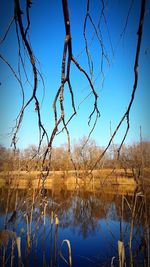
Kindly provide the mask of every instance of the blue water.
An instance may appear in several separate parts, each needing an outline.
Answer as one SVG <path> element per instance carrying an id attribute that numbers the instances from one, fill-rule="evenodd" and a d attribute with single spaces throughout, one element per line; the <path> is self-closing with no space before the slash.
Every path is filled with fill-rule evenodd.
<path id="1" fill-rule="evenodd" d="M 69 261 L 67 243 L 62 244 L 63 240 L 68 239 L 71 246 L 72 262 L 73 267 L 111 266 L 112 257 L 114 257 L 114 266 L 118 266 L 118 240 L 123 239 L 125 245 L 126 261 L 128 267 L 129 265 L 129 238 L 131 223 L 131 212 L 128 207 L 124 203 L 123 220 L 121 219 L 121 206 L 122 196 L 79 192 L 77 194 L 68 192 L 64 196 L 64 192 L 52 196 L 51 192 L 47 192 L 46 197 L 38 196 L 32 208 L 32 193 L 28 194 L 27 191 L 24 195 L 21 191 L 17 197 L 17 203 L 11 194 L 7 217 L 6 219 L 5 206 L 6 205 L 5 196 L 6 192 L 2 192 L 3 196 L 0 207 L 1 216 L 0 219 L 0 227 L 2 231 L 11 231 L 16 232 L 17 236 L 21 236 L 21 260 L 24 266 L 58 266 L 63 267 L 68 266 L 64 259 L 60 256 L 63 255 L 67 262 Z M 143 266 L 147 256 L 147 247 L 143 245 L 143 250 L 139 250 L 141 242 L 145 237 L 144 221 L 142 216 L 142 207 L 141 212 L 137 213 L 137 218 L 134 218 L 133 238 L 132 247 L 135 266 Z M 7 245 L 5 266 L 10 266 L 10 258 L 12 239 L 10 238 Z M 18 255 L 17 248 L 15 245 L 14 252 L 14 266 L 18 266 Z M 16 205 L 17 214 L 14 220 L 9 221 L 13 213 L 13 207 Z M 27 244 L 27 234 L 28 230 L 30 235 L 30 248 Z M 133 202 L 133 196 L 127 196 L 129 204 Z M 32 216 L 32 222 L 30 226 L 27 225 L 30 220 L 31 210 L 33 210 Z M 55 216 L 59 219 L 58 227 L 55 223 Z M 46 211 L 45 220 L 43 213 L 46 202 Z M 3 245 L 1 245 L 1 262 L 3 253 Z M 51 223 L 52 212 L 54 216 L 54 221 Z M 141 202 L 137 206 L 138 210 Z M 16 192 L 11 193 L 16 195 Z"/>

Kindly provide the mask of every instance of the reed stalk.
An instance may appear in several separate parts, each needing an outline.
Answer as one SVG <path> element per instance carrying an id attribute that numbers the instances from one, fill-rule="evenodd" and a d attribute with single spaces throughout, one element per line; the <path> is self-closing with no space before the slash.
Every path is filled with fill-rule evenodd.
<path id="1" fill-rule="evenodd" d="M 54 213 L 55 212 L 51 211 L 51 215 L 50 219 L 51 225 L 53 224 L 54 220 Z"/>
<path id="2" fill-rule="evenodd" d="M 15 240 L 14 239 L 12 240 L 11 253 L 10 266 L 11 267 L 13 267 L 14 263 L 14 252 L 15 244 Z"/>
<path id="3" fill-rule="evenodd" d="M 3 245 L 3 249 L 2 260 L 2 267 L 5 267 L 5 263 L 6 253 L 6 249 Z"/>
<path id="4" fill-rule="evenodd" d="M 54 266 L 56 266 L 57 258 L 57 244 L 58 234 L 58 230 L 59 220 L 57 214 L 55 214 L 55 226 L 54 241 Z"/>
<path id="5" fill-rule="evenodd" d="M 137 199 L 137 195 L 136 193 L 134 202 L 133 206 L 132 215 L 130 229 L 129 243 L 129 247 L 130 259 L 130 266 L 133 267 L 133 260 L 132 249 L 132 245 L 133 231 L 134 221 L 136 206 Z"/>
<path id="6" fill-rule="evenodd" d="M 35 189 L 34 187 L 33 192 L 32 203 L 31 207 L 30 220 L 30 235 L 32 231 L 32 224 L 33 212 L 35 200 Z"/>
<path id="7" fill-rule="evenodd" d="M 118 240 L 118 248 L 119 262 L 119 267 L 125 267 L 125 252 L 124 243 L 122 241 Z"/>
<path id="8" fill-rule="evenodd" d="M 113 256 L 111 260 L 111 267 L 115 267 L 114 263 L 115 257 Z"/>
<path id="9" fill-rule="evenodd" d="M 19 237 L 16 238 L 16 242 L 18 253 L 18 258 L 21 259 L 21 238 Z"/>
<path id="10" fill-rule="evenodd" d="M 52 240 L 53 228 L 53 224 L 51 224 L 50 235 L 50 267 L 53 267 L 53 263 L 52 252 L 53 238 Z"/>
<path id="11" fill-rule="evenodd" d="M 46 213 L 47 203 L 44 203 L 44 213 L 43 211 L 44 215 L 43 213 L 44 219 L 44 228 L 45 226 L 46 221 L 45 223 L 46 216 Z"/>
<path id="12" fill-rule="evenodd" d="M 68 266 L 69 264 L 69 267 L 72 267 L 72 257 L 71 244 L 69 240 L 68 239 L 64 239 L 62 242 L 60 249 L 60 253 L 59 253 L 61 258 L 65 261 Z M 68 250 L 68 262 L 64 256 L 63 256 L 61 251 L 62 247 L 65 243 L 66 243 Z"/>
<path id="13" fill-rule="evenodd" d="M 59 224 L 59 220 L 57 215 L 55 215 L 55 225 L 57 226 Z"/>
<path id="14" fill-rule="evenodd" d="M 8 191 L 6 204 L 5 217 L 5 221 L 4 226 L 5 224 L 5 230 L 6 228 L 7 223 L 8 209 L 9 205 L 10 193 L 10 188 Z"/>
<path id="15" fill-rule="evenodd" d="M 134 202 L 133 204 L 132 215 L 130 229 L 129 245 L 130 261 L 130 266 L 133 267 L 133 260 L 132 247 L 133 231 L 134 223 L 136 208 L 137 199 L 139 196 L 143 196 L 141 192 L 139 192 L 135 194 Z"/>
<path id="16" fill-rule="evenodd" d="M 27 227 L 27 247 L 29 251 L 31 247 L 30 233 L 29 225 L 29 221 L 28 214 L 26 215 Z"/>
<path id="17" fill-rule="evenodd" d="M 17 210 L 18 198 L 18 187 L 16 190 L 15 203 L 15 210 L 14 208 L 15 212 Z"/>

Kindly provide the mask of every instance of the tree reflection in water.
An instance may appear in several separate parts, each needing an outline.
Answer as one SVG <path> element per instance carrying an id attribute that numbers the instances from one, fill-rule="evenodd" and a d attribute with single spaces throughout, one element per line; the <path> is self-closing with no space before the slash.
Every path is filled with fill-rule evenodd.
<path id="1" fill-rule="evenodd" d="M 15 243 L 15 237 L 11 232 L 15 232 L 17 236 L 21 237 L 21 258 L 20 265 L 29 266 L 66 266 L 65 262 L 60 256 L 60 247 L 64 239 L 69 239 L 72 249 L 72 256 L 73 266 L 111 266 L 111 261 L 113 266 L 119 266 L 118 257 L 118 247 L 117 249 L 118 240 L 124 242 L 125 248 L 126 262 L 127 266 L 135 264 L 135 266 L 148 266 L 149 248 L 149 223 L 150 213 L 148 191 L 144 194 L 138 191 L 133 194 L 119 195 L 116 191 L 106 193 L 106 187 L 98 191 L 89 192 L 84 190 L 68 191 L 63 189 L 57 190 L 45 190 L 44 194 L 37 190 L 1 189 L 1 193 L 0 210 L 1 218 L 0 222 L 1 226 L 0 238 L 1 244 L 1 252 L 0 259 L 3 266 L 10 266 L 10 263 L 17 265 L 18 261 L 18 255 Z M 63 255 L 67 258 L 67 248 L 62 248 Z M 15 247 L 11 248 L 13 243 Z"/>

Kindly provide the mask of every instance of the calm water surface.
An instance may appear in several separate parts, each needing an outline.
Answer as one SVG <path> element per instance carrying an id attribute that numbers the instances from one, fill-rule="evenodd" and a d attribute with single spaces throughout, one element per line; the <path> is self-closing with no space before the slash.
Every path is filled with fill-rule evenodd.
<path id="1" fill-rule="evenodd" d="M 110 192 L 104 188 L 95 192 L 88 192 L 84 190 L 67 191 L 62 188 L 57 190 L 44 190 L 42 193 L 29 188 L 24 190 L 9 189 L 0 189 L 1 198 L 0 205 L 0 226 L 1 230 L 0 241 L 1 242 L 0 253 L 1 266 L 11 266 L 61 266 L 59 267 L 69 266 L 69 252 L 68 245 L 71 246 L 72 267 L 113 266 L 119 266 L 118 255 L 118 240 L 124 241 L 126 261 L 126 266 L 130 266 L 131 252 L 134 266 L 148 266 L 149 246 L 149 221 L 150 215 L 148 194 L 146 195 L 139 191 L 128 194 L 119 194 L 115 188 L 111 188 Z M 17 236 L 21 237 L 21 258 L 18 262 L 18 252 L 14 236 L 12 236 L 12 230 Z M 129 249 L 129 241 L 132 233 L 132 250 Z M 66 242 L 62 243 L 64 240 L 69 240 Z"/>

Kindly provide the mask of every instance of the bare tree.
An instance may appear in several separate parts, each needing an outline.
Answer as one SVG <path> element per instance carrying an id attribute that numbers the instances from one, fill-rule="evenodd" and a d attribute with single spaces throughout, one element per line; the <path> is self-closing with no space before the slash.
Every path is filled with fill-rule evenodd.
<path id="1" fill-rule="evenodd" d="M 94 116 L 94 121 L 86 141 L 85 142 L 85 146 L 87 144 L 100 116 L 100 112 L 98 102 L 98 94 L 94 85 L 94 65 L 92 55 L 90 51 L 90 44 L 93 40 L 93 38 L 97 38 L 101 52 L 100 59 L 100 72 L 103 78 L 102 77 L 103 82 L 105 78 L 104 71 L 104 62 L 109 65 L 109 58 L 105 44 L 103 40 L 101 25 L 103 19 L 113 54 L 113 49 L 110 32 L 108 26 L 105 10 L 107 3 L 102 0 L 100 10 L 98 23 L 96 23 L 91 12 L 90 7 L 91 1 L 87 0 L 86 12 L 84 21 L 83 32 L 85 44 L 85 48 L 89 71 L 86 71 L 86 68 L 79 63 L 78 59 L 75 58 L 73 48 L 73 42 L 77 41 L 72 39 L 71 30 L 71 24 L 68 0 L 62 0 L 62 13 L 64 20 L 64 24 L 65 32 L 63 49 L 62 53 L 60 85 L 56 91 L 53 103 L 53 108 L 55 123 L 52 131 L 48 133 L 44 125 L 41 113 L 40 104 L 37 92 L 38 90 L 38 80 L 41 79 L 44 88 L 44 80 L 41 73 L 38 68 L 39 64 L 31 45 L 29 31 L 31 25 L 30 18 L 30 10 L 32 7 L 32 1 L 28 0 L 25 1 L 23 6 L 20 0 L 14 0 L 14 12 L 13 16 L 9 22 L 4 34 L 0 42 L 2 44 L 4 43 L 13 24 L 15 27 L 15 31 L 18 47 L 18 70 L 15 70 L 14 68 L 2 54 L 0 54 L 0 58 L 8 67 L 13 74 L 21 89 L 22 97 L 22 105 L 12 132 L 12 144 L 16 150 L 16 148 L 18 133 L 23 121 L 26 110 L 28 106 L 34 103 L 36 114 L 37 112 L 39 135 L 39 144 L 37 152 L 38 154 L 45 137 L 47 141 L 47 146 L 42 156 L 43 156 L 41 171 L 44 169 L 44 165 L 48 163 L 47 170 L 47 175 L 50 168 L 52 153 L 53 142 L 56 135 L 63 131 L 66 132 L 68 143 L 68 152 L 75 170 L 77 167 L 73 159 L 70 147 L 70 135 L 68 126 L 69 124 L 77 113 L 77 109 L 75 101 L 75 91 L 73 87 L 70 73 L 71 71 L 71 64 L 74 64 L 75 68 L 84 76 L 91 90 L 87 97 L 92 94 L 93 100 L 92 102 L 91 100 L 92 110 L 89 115 L 88 122 L 89 126 Z M 134 70 L 134 81 L 130 99 L 127 108 L 112 135 L 105 149 L 97 157 L 93 163 L 92 161 L 91 171 L 95 169 L 99 162 L 103 157 L 120 129 L 122 124 L 126 121 L 126 129 L 119 147 L 118 150 L 118 155 L 127 136 L 130 126 L 130 114 L 132 105 L 134 100 L 138 82 L 138 69 L 142 38 L 146 0 L 141 0 L 141 8 L 137 33 L 137 43 L 135 46 L 135 59 L 133 68 Z M 67 90 L 71 98 L 72 113 L 70 115 L 69 119 L 66 119 L 66 112 L 64 100 L 64 91 Z M 32 88 L 31 96 L 27 99 L 21 75 L 21 69 L 22 67 L 27 82 Z M 24 55 L 27 57 L 32 71 L 33 79 L 32 84 L 30 83 L 27 70 L 24 59 Z M 122 34 L 123 36 L 127 27 L 129 15 L 132 8 L 132 3 L 129 8 Z M 87 32 L 88 30 L 88 24 L 89 22 L 93 30 L 93 37 L 89 40 Z"/>

